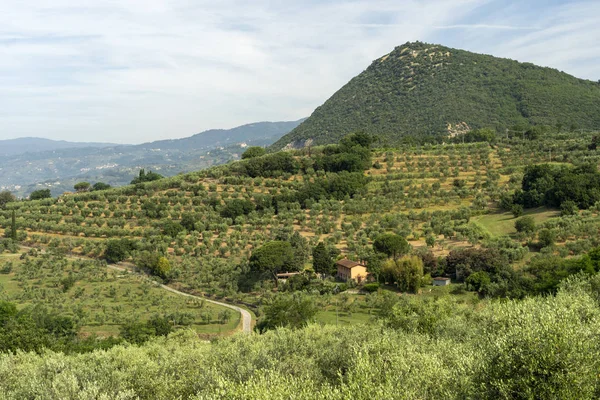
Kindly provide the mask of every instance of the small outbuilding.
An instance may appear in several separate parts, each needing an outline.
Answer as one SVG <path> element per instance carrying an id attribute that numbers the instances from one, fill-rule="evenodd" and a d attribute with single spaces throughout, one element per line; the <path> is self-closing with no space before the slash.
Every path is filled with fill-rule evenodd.
<path id="1" fill-rule="evenodd" d="M 437 277 L 433 278 L 433 286 L 445 286 L 450 285 L 451 281 L 451 279 L 446 277 Z"/>
<path id="2" fill-rule="evenodd" d="M 368 274 L 366 266 L 357 262 L 347 259 L 343 259 L 336 262 L 337 270 L 337 278 L 344 281 L 353 280 L 358 283 L 362 282 L 366 279 Z"/>

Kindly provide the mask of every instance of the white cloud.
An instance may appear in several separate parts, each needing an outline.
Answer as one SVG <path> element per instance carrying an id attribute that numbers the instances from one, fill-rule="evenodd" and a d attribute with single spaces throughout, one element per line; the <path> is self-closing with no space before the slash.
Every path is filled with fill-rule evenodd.
<path id="1" fill-rule="evenodd" d="M 500 18 L 494 18 L 498 11 L 471 22 L 472 17 L 492 2 L 484 0 L 372 1 L 243 1 L 239 0 L 207 1 L 75 1 L 58 0 L 29 2 L 4 0 L 0 20 L 0 137 L 39 136 L 72 140 L 101 140 L 119 142 L 140 142 L 163 138 L 188 136 L 204 129 L 233 126 L 252 121 L 295 119 L 306 116 L 351 78 L 394 47 L 410 40 L 424 40 L 543 63 L 588 76 L 598 72 L 598 67 L 577 65 L 570 62 L 584 56 L 580 46 L 569 46 L 570 39 L 585 42 L 593 54 L 598 54 L 598 45 L 585 38 L 586 32 L 599 33 L 591 23 L 594 14 L 585 14 L 589 3 L 555 9 L 559 14 L 541 15 L 532 23 L 503 12 Z M 547 49 L 536 47 L 536 43 L 547 43 L 553 36 L 552 43 L 561 50 L 560 57 Z M 495 42 L 498 32 L 507 35 L 504 43 Z"/>

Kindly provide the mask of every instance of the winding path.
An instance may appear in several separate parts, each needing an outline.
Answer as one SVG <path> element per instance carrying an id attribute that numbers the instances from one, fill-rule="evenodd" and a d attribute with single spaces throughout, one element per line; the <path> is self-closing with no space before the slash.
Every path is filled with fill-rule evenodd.
<path id="1" fill-rule="evenodd" d="M 246 310 L 242 308 L 232 305 L 211 300 L 206 298 L 193 295 L 183 292 L 177 290 L 163 284 L 160 284 L 160 287 L 172 293 L 193 298 L 199 299 L 221 306 L 229 308 L 240 313 L 242 318 L 242 331 L 245 333 L 251 333 L 251 324 L 252 318 L 250 313 Z"/>
<path id="2" fill-rule="evenodd" d="M 251 324 L 252 320 L 251 314 L 246 310 L 240 307 L 233 305 L 216 301 L 199 296 L 196 296 L 188 293 L 182 292 L 163 284 L 158 284 L 161 288 L 175 294 L 183 296 L 197 299 L 202 300 L 224 307 L 231 309 L 241 314 L 242 322 L 242 332 L 248 334 L 252 332 Z M 124 272 L 134 273 L 130 269 L 123 267 L 115 265 L 108 265 L 109 268 L 119 271 Z M 141 274 L 137 274 L 144 277 L 149 280 L 151 280 L 146 276 Z"/>

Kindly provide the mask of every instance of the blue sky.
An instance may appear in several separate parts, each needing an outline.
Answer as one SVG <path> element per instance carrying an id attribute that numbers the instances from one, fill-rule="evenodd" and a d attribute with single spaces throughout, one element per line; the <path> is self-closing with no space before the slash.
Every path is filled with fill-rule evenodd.
<path id="1" fill-rule="evenodd" d="M 233 0 L 206 1 L 114 0 L 0 0 L 0 139 L 29 136 L 66 140 L 135 143 L 188 136 L 207 129 L 233 127 L 244 123 L 267 120 L 292 120 L 307 116 L 350 79 L 368 66 L 370 62 L 406 42 L 418 40 L 550 66 L 582 78 L 600 80 L 600 1 L 538 1 L 440 0 L 301 1 Z"/>

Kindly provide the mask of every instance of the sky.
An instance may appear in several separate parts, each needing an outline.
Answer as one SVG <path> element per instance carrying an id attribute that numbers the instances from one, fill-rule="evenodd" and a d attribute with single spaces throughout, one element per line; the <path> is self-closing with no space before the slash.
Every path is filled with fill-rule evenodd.
<path id="1" fill-rule="evenodd" d="M 354 76 L 366 69 L 371 62 L 406 42 L 418 40 L 553 67 L 578 77 L 594 80 L 600 79 L 600 1 L 520 0 L 516 1 L 464 0 L 370 0 L 366 1 L 316 0 L 287 1 L 249 0 L 76 0 L 0 0 L 0 139 L 23 137 L 41 137 L 58 140 L 139 143 L 162 139 L 186 137 L 211 128 L 230 128 L 249 122 L 295 120 L 307 116 Z"/>

